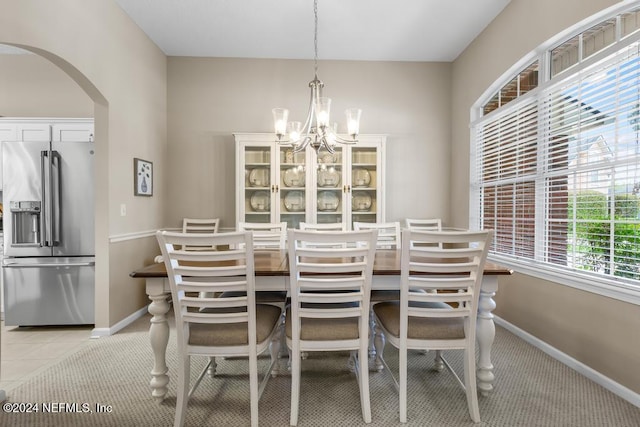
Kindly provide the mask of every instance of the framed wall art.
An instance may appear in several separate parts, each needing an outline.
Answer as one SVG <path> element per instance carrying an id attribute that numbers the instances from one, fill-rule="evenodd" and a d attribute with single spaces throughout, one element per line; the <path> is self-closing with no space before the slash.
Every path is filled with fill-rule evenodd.
<path id="1" fill-rule="evenodd" d="M 138 158 L 134 158 L 134 196 L 153 196 L 153 163 L 149 161 L 143 160 Z"/>

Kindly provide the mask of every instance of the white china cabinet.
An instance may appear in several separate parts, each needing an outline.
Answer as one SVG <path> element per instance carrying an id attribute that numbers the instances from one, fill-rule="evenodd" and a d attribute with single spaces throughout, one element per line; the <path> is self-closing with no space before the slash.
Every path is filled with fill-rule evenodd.
<path id="1" fill-rule="evenodd" d="M 358 135 L 359 142 L 353 145 L 337 145 L 333 154 L 322 150 L 319 155 L 309 146 L 304 152 L 294 153 L 291 147 L 276 143 L 274 134 L 264 133 L 235 133 L 237 179 L 236 222 L 286 222 L 290 228 L 299 228 L 300 222 L 323 223 L 343 223 L 351 230 L 353 221 L 368 222 L 384 222 L 384 183 L 385 135 Z"/>

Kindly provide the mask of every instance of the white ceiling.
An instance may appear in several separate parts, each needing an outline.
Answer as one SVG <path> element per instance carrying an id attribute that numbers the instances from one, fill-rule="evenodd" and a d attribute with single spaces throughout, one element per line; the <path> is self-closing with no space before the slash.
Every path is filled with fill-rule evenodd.
<path id="1" fill-rule="evenodd" d="M 470 43 L 502 10 L 511 0 L 318 0 L 318 59 L 405 61 L 453 61 Z M 121 7 L 168 56 L 184 56 L 313 59 L 313 0 L 115 0 Z"/>

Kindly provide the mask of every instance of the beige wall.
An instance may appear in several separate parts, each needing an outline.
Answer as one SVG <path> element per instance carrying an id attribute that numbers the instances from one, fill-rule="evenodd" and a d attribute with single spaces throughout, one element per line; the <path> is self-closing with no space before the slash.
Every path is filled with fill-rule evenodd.
<path id="1" fill-rule="evenodd" d="M 166 148 L 166 57 L 123 12 L 113 1 L 58 0 L 54 2 L 0 0 L 0 43 L 16 45 L 32 51 L 45 58 L 72 78 L 93 101 L 96 137 L 96 327 L 105 329 L 147 304 L 142 283 L 127 277 L 132 265 L 140 266 L 155 253 L 155 245 L 134 240 L 111 244 L 110 237 L 160 228 L 164 223 L 165 188 L 164 184 Z M 153 197 L 133 197 L 133 157 L 140 157 L 154 162 L 156 183 Z M 120 216 L 120 204 L 127 205 L 128 216 Z M 153 242 L 153 237 L 148 237 L 148 242 Z"/>
<path id="2" fill-rule="evenodd" d="M 93 117 L 93 102 L 84 91 L 66 73 L 46 59 L 34 54 L 9 54 L 0 56 L 0 112 L 0 116 L 9 117 Z"/>
<path id="3" fill-rule="evenodd" d="M 495 298 L 497 305 L 496 314 L 556 348 L 634 391 L 640 394 L 640 307 L 521 274 L 516 274 L 508 278 L 501 278 L 499 290 Z M 452 65 L 452 137 L 453 155 L 451 159 L 451 201 L 452 223 L 461 227 L 468 225 L 469 169 L 469 127 L 470 107 L 494 81 L 525 55 L 556 34 L 599 11 L 617 3 L 612 0 L 542 0 L 534 2 L 527 0 L 512 0 L 510 4 Z"/>
<path id="4" fill-rule="evenodd" d="M 182 216 L 221 216 L 224 226 L 233 226 L 235 189 L 233 132 L 271 131 L 271 107 L 288 106 L 295 118 L 304 116 L 313 66 L 309 61 L 168 58 L 157 49 L 112 1 L 59 0 L 54 2 L 0 0 L 0 42 L 29 46 L 60 68 L 96 103 L 87 112 L 87 99 L 48 63 L 30 76 L 40 81 L 39 71 L 58 86 L 70 88 L 66 99 L 54 115 L 51 100 L 56 96 L 48 90 L 43 106 L 21 105 L 21 98 L 12 103 L 23 112 L 2 115 L 47 115 L 94 116 L 96 120 L 97 163 L 96 239 L 97 245 L 97 327 L 111 326 L 146 303 L 142 282 L 129 279 L 128 272 L 149 262 L 158 249 L 152 237 L 110 243 L 110 237 L 143 232 L 165 226 L 177 226 Z M 525 54 L 562 29 L 616 2 L 612 0 L 512 1 L 506 9 L 453 64 L 321 61 L 319 74 L 326 84 L 326 94 L 334 98 L 334 114 L 353 104 L 363 107 L 363 133 L 388 133 L 387 219 L 394 220 L 410 216 L 441 216 L 449 225 L 464 226 L 468 220 L 468 192 L 469 108 L 494 80 Z M 639 307 L 518 274 L 500 281 L 497 314 L 633 390 L 640 393 L 638 362 L 640 319 Z M 132 196 L 132 157 L 140 157 L 154 162 L 154 198 Z M 0 84 L 10 85 L 18 69 L 5 68 L 0 74 Z M 120 204 L 126 204 L 128 216 L 120 217 Z M 23 61 L 40 61 L 34 57 Z"/>
<path id="5" fill-rule="evenodd" d="M 168 64 L 168 118 L 169 160 L 172 172 L 168 185 L 171 203 L 167 205 L 169 226 L 179 226 L 182 217 L 221 217 L 223 227 L 235 227 L 235 157 L 233 132 L 272 132 L 271 108 L 280 106 L 290 108 L 290 119 L 305 120 L 309 99 L 308 83 L 313 77 L 313 61 L 170 57 Z M 363 108 L 360 132 L 388 134 L 387 156 L 386 207 L 387 220 L 401 220 L 407 217 L 449 217 L 448 161 L 450 153 L 450 63 L 319 61 L 319 77 L 325 84 L 325 95 L 332 98 L 332 116 L 340 125 L 345 126 L 344 109 L 353 106 Z"/>

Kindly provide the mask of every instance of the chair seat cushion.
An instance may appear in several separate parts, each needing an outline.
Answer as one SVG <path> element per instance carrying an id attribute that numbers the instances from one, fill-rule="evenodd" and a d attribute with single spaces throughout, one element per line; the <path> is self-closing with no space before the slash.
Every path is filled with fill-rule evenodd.
<path id="1" fill-rule="evenodd" d="M 301 323 L 300 340 L 306 340 L 321 341 L 342 340 L 357 339 L 359 336 L 358 319 L 354 317 L 350 318 L 342 318 L 338 319 L 326 318 L 301 318 Z M 286 313 L 286 337 L 292 338 L 291 308 L 288 307 Z"/>
<path id="2" fill-rule="evenodd" d="M 407 334 L 409 339 L 460 339 L 465 337 L 463 320 L 459 318 L 431 318 L 409 317 L 408 322 L 408 332 Z M 399 301 L 390 301 L 388 302 L 382 302 L 374 305 L 373 310 L 380 326 L 382 326 L 387 332 L 396 337 L 400 336 L 400 305 Z M 446 309 L 451 307 L 443 303 L 412 303 L 412 305 L 421 306 L 427 308 L 439 308 Z"/>
<path id="3" fill-rule="evenodd" d="M 256 303 L 281 303 L 286 301 L 287 297 L 287 291 L 256 291 L 255 293 Z M 237 291 L 227 291 L 220 294 L 220 297 L 234 297 L 243 296 L 247 294 L 245 292 Z"/>
<path id="4" fill-rule="evenodd" d="M 248 345 L 248 329 L 246 323 L 205 324 L 191 323 L 190 328 L 189 345 L 208 346 L 225 346 Z M 281 313 L 281 309 L 274 305 L 256 304 L 256 327 L 257 343 L 263 342 L 270 337 L 271 333 L 279 322 Z"/>

